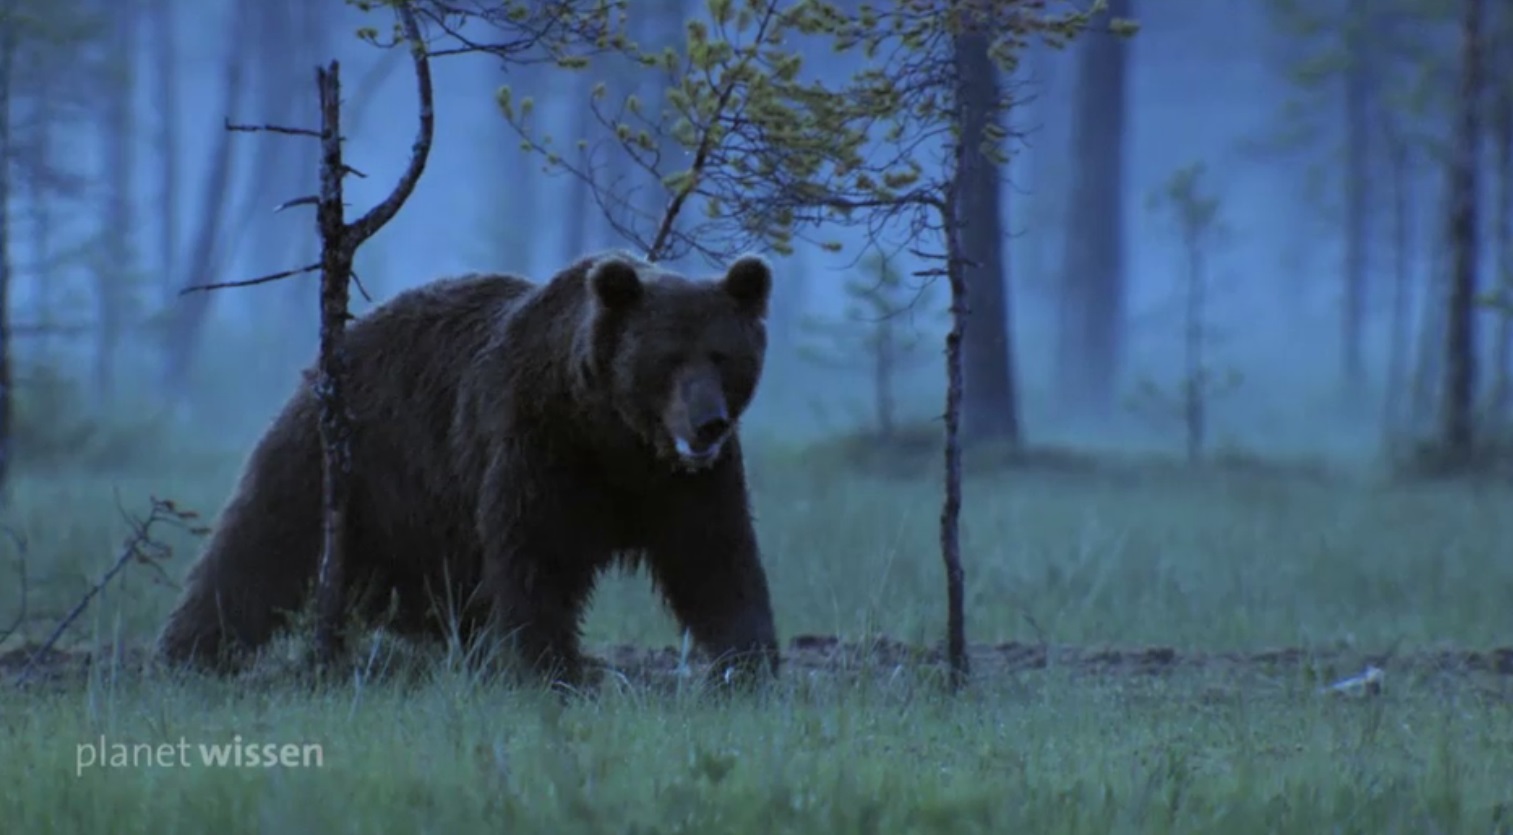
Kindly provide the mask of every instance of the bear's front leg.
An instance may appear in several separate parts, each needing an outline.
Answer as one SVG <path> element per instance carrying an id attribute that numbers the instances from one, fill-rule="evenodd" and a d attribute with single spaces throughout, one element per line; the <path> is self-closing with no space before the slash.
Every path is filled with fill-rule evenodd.
<path id="1" fill-rule="evenodd" d="M 596 577 L 592 532 L 574 519 L 564 499 L 572 493 L 548 487 L 517 492 L 507 489 L 514 482 L 502 468 L 492 474 L 478 509 L 478 527 L 483 557 L 480 591 L 488 610 L 486 633 L 510 646 L 517 659 L 543 679 L 576 687 L 586 684 L 585 665 L 580 649 L 581 618 Z"/>
<path id="2" fill-rule="evenodd" d="M 648 565 L 654 580 L 678 621 L 715 660 L 714 679 L 723 684 L 733 675 L 741 685 L 750 685 L 764 673 L 777 675 L 780 659 L 768 584 L 748 504 L 747 492 L 738 456 L 706 474 L 680 479 L 680 488 L 669 498 L 674 506 L 659 514 L 648 551 Z"/>
<path id="3" fill-rule="evenodd" d="M 585 682 L 585 665 L 580 648 L 581 614 L 592 587 L 593 575 L 568 565 L 567 554 L 538 538 L 507 536 L 496 545 L 486 548 L 482 585 L 490 606 L 487 634 L 503 639 L 520 662 L 545 680 L 580 688 Z"/>

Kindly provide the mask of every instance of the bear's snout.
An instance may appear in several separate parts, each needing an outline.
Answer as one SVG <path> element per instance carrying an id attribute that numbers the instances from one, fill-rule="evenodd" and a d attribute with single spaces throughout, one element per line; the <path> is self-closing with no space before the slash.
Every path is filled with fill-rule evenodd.
<path id="1" fill-rule="evenodd" d="M 683 379 L 678 387 L 678 396 L 669 412 L 668 428 L 676 453 L 686 465 L 700 465 L 712 462 L 719 454 L 733 426 L 733 422 L 722 390 L 717 380 L 707 380 L 702 374 Z"/>

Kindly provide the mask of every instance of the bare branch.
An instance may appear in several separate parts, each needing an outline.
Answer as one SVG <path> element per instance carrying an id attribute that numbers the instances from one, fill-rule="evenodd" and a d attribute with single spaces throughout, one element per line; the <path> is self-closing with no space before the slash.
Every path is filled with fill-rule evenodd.
<path id="1" fill-rule="evenodd" d="M 282 271 L 252 279 L 232 282 L 212 283 L 200 285 L 192 285 L 180 291 L 180 296 L 191 292 L 252 286 L 270 283 L 319 270 L 322 266 L 319 262 L 294 269 Z"/>
<path id="2" fill-rule="evenodd" d="M 278 213 L 293 207 L 305 205 L 317 205 L 319 201 L 319 195 L 307 195 L 284 202 L 275 207 L 274 213 Z"/>
<path id="3" fill-rule="evenodd" d="M 236 132 L 263 132 L 314 138 L 320 138 L 319 131 L 308 129 L 266 124 L 256 125 L 232 123 L 229 119 L 225 119 L 225 130 Z"/>
<path id="4" fill-rule="evenodd" d="M 161 563 L 171 556 L 171 549 L 153 538 L 153 527 L 167 524 L 182 528 L 201 536 L 207 528 L 188 524 L 199 516 L 195 512 L 178 508 L 173 501 L 152 497 L 151 510 L 146 518 L 139 520 L 128 517 L 132 532 L 111 565 L 55 627 L 47 639 L 31 653 L 27 663 L 18 675 L 17 683 L 24 683 L 31 677 L 41 659 L 52 651 L 65 632 L 82 614 L 93 600 L 122 572 L 132 564 L 146 565 L 162 574 Z"/>
<path id="5" fill-rule="evenodd" d="M 365 301 L 372 302 L 373 300 L 355 270 L 351 270 L 350 277 L 352 282 L 364 299 Z"/>
<path id="6" fill-rule="evenodd" d="M 578 0 L 535 0 L 531 2 L 510 0 L 412 0 L 416 13 L 456 47 L 426 50 L 431 58 L 475 54 L 492 55 L 510 65 L 562 63 L 578 54 L 594 55 L 614 50 L 622 41 L 609 20 L 611 4 Z M 475 40 L 461 31 L 466 23 L 480 24 L 494 31 L 499 39 L 486 42 Z M 368 38 L 377 46 L 393 46 L 375 37 Z"/>
<path id="7" fill-rule="evenodd" d="M 349 246 L 355 247 L 370 237 L 391 220 L 413 191 L 424 169 L 431 149 L 434 130 L 434 117 L 432 80 L 428 56 L 410 0 L 401 0 L 396 7 L 408 46 L 412 53 L 419 100 L 419 127 L 412 149 L 409 165 L 388 197 L 347 228 Z"/>

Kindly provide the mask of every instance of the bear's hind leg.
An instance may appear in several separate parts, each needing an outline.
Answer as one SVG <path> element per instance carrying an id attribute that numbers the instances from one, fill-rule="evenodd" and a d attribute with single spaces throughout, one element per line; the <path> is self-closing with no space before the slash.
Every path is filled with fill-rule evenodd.
<path id="1" fill-rule="evenodd" d="M 287 408 L 252 453 L 234 495 L 222 511 L 204 551 L 187 576 L 182 594 L 158 638 L 158 654 L 172 663 L 226 670 L 238 653 L 263 647 L 292 612 L 304 605 L 317 568 L 321 540 L 320 495 L 321 462 L 317 429 L 307 397 L 300 396 Z"/>

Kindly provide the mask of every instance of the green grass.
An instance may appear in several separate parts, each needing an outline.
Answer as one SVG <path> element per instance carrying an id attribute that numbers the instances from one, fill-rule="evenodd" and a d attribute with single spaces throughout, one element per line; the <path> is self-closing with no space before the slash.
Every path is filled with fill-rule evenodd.
<path id="1" fill-rule="evenodd" d="M 226 682 L 144 672 L 104 660 L 82 676 L 22 689 L 0 686 L 0 827 L 9 832 L 215 833 L 268 832 L 1226 832 L 1507 832 L 1513 817 L 1513 677 L 1398 669 L 1389 661 L 1383 694 L 1362 700 L 1320 697 L 1319 684 L 1359 667 L 1176 666 L 1156 676 L 1081 667 L 979 673 L 969 693 L 950 699 L 923 666 L 883 666 L 864 676 L 829 676 L 794 667 L 770 693 L 723 703 L 688 690 L 613 680 L 595 697 L 568 701 L 477 680 L 447 660 L 321 686 L 268 677 Z M 975 642 L 1174 647 L 1186 653 L 1293 646 L 1343 659 L 1448 646 L 1477 650 L 1511 644 L 1513 489 L 1484 484 L 1396 486 L 1237 469 L 1191 472 L 1132 464 L 1109 468 L 1042 466 L 971 475 L 964 519 L 969 639 Z M 945 621 L 937 539 L 939 488 L 933 479 L 851 475 L 824 456 L 772 454 L 753 461 L 755 498 L 782 637 L 814 633 L 937 644 Z M 116 506 L 143 513 L 152 494 L 214 515 L 235 475 L 235 458 L 209 471 L 160 476 L 21 476 L 3 520 L 27 542 L 28 617 L 7 646 L 41 639 L 109 564 L 128 530 Z M 320 744 L 323 762 L 316 768 L 76 767 L 80 744 L 112 744 L 213 743 Z M 70 634 L 70 644 L 145 643 L 170 605 L 174 591 L 137 566 L 93 603 Z M 587 629 L 590 644 L 677 645 L 678 635 L 641 578 L 610 577 L 596 598 Z M 0 628 L 12 619 L 18 585 L 0 578 Z M 191 538 L 180 537 L 168 573 L 177 578 L 193 555 Z"/>

